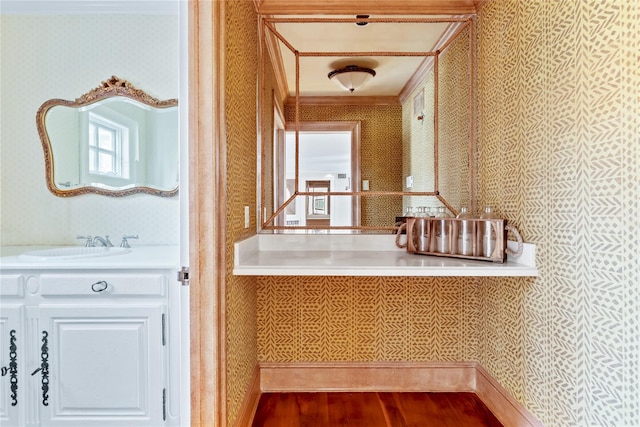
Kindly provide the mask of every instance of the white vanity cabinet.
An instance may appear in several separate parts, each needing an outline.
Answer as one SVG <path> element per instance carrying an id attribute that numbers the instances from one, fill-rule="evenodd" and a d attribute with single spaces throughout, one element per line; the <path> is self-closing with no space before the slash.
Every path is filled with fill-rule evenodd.
<path id="1" fill-rule="evenodd" d="M 165 335 L 167 310 L 165 276 L 158 274 L 95 274 L 43 274 L 40 278 L 40 292 L 44 300 L 38 307 L 38 343 L 40 347 L 40 369 L 35 376 L 41 383 L 38 397 L 41 401 L 40 426 L 160 426 L 166 418 L 166 351 L 167 339 Z"/>
<path id="2" fill-rule="evenodd" d="M 21 389 L 20 378 L 24 377 L 22 346 L 23 338 L 22 334 L 24 314 L 23 289 L 22 275 L 0 275 L 0 425 L 9 426 L 20 425 L 21 416 L 19 404 L 23 394 Z"/>
<path id="3" fill-rule="evenodd" d="M 171 336 L 171 331 L 178 330 L 169 323 L 178 320 L 170 318 L 169 286 L 178 286 L 174 276 L 175 270 L 158 271 L 148 270 L 98 270 L 84 271 L 62 270 L 35 270 L 12 274 L 1 273 L 2 299 L 0 303 L 0 326 L 1 330 L 0 361 L 3 375 L 0 379 L 0 424 L 4 427 L 15 426 L 100 427 L 165 426 L 180 425 L 179 402 L 171 401 L 179 392 L 179 382 L 174 372 L 179 360 L 170 345 L 179 346 L 179 337 Z M 14 358 L 17 365 L 11 370 Z"/>

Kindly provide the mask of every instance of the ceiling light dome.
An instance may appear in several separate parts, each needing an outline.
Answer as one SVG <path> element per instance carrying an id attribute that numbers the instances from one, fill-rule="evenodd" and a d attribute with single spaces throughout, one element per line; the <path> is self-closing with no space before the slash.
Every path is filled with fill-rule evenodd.
<path id="1" fill-rule="evenodd" d="M 346 67 L 334 70 L 328 74 L 328 78 L 334 81 L 339 85 L 348 91 L 353 92 L 375 76 L 376 72 L 372 69 L 353 65 L 348 65 Z"/>

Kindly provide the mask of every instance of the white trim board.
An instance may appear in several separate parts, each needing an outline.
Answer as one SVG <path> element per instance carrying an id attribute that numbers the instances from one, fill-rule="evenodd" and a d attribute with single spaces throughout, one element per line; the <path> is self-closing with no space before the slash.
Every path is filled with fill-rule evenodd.
<path id="1" fill-rule="evenodd" d="M 131 1 L 115 0 L 102 0 L 98 1 L 92 0 L 1 0 L 0 5 L 0 15 L 92 15 L 97 14 L 142 15 L 178 15 L 180 11 L 180 0 L 135 0 Z"/>

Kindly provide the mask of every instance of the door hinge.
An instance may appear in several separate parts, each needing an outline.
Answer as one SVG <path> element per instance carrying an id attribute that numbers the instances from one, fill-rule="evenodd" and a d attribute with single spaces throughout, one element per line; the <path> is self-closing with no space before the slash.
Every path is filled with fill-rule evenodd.
<path id="1" fill-rule="evenodd" d="M 166 313 L 165 315 L 163 312 L 161 322 L 162 320 L 162 345 L 165 346 L 166 346 Z"/>
<path id="2" fill-rule="evenodd" d="M 163 417 L 163 421 L 166 421 L 166 398 L 167 400 L 166 392 L 166 388 L 163 388 L 162 395 L 162 407 Z"/>
<path id="3" fill-rule="evenodd" d="M 177 277 L 177 281 L 181 282 L 182 286 L 189 286 L 189 267 L 185 267 L 183 266 L 179 272 L 178 270 Z"/>

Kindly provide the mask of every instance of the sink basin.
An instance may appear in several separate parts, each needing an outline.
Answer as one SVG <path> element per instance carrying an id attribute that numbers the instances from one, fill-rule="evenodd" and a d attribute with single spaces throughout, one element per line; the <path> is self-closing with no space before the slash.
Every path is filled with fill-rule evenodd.
<path id="1" fill-rule="evenodd" d="M 26 252 L 20 255 L 20 258 L 28 260 L 58 260 L 109 256 L 125 254 L 131 252 L 132 248 L 110 247 L 92 247 L 71 246 L 67 247 L 62 247 L 38 250 Z"/>

